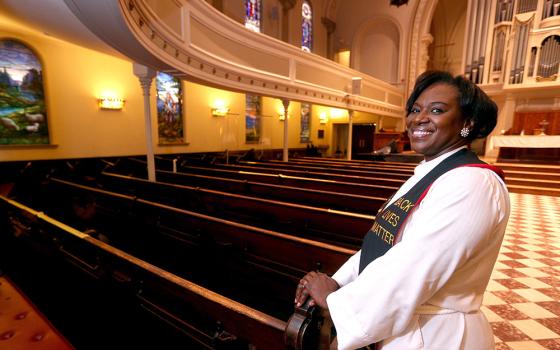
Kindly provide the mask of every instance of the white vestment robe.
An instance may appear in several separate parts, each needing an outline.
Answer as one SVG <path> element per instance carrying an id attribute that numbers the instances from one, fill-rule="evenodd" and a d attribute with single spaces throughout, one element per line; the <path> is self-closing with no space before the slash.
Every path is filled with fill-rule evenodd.
<path id="1" fill-rule="evenodd" d="M 358 275 L 360 251 L 350 258 L 333 276 L 341 288 L 327 296 L 328 307 L 337 332 L 338 349 L 343 350 L 354 349 L 381 341 L 383 350 L 427 349 L 432 350 L 494 350 L 493 334 L 487 320 L 480 310 L 483 296 L 500 249 L 510 211 L 509 196 L 506 186 L 497 174 L 488 169 L 473 167 L 458 167 L 440 176 L 432 185 L 424 198 L 408 217 L 402 229 L 402 239 L 384 255 L 373 261 Z M 457 149 L 417 166 L 414 174 L 399 190 L 392 200 L 396 200 L 403 195 L 426 174 Z"/>

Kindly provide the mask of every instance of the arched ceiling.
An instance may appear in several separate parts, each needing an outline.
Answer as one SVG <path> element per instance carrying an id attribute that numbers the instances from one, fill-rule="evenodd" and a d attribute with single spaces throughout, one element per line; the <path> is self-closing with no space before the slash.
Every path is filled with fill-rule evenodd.
<path id="1" fill-rule="evenodd" d="M 18 21 L 38 29 L 48 35 L 62 39 L 76 44 L 85 47 L 123 58 L 124 56 L 101 40 L 96 36 L 87 28 L 76 17 L 68 7 L 64 0 L 2 0 L 0 3 L 0 13 Z"/>

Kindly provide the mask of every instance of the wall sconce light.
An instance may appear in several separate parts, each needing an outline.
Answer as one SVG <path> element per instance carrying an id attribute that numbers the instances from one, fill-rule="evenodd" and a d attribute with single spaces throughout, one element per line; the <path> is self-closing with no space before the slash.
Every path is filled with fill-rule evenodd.
<path id="1" fill-rule="evenodd" d="M 213 105 L 211 109 L 211 112 L 212 116 L 217 117 L 221 117 L 226 116 L 229 112 L 229 107 L 225 101 L 221 100 L 216 100 Z"/>
<path id="2" fill-rule="evenodd" d="M 282 106 L 280 106 L 277 110 L 279 121 L 283 121 L 285 120 L 285 116 L 284 107 Z"/>
<path id="3" fill-rule="evenodd" d="M 123 98 L 111 97 L 102 97 L 98 99 L 98 104 L 101 109 L 120 110 L 124 107 L 125 100 Z"/>
<path id="4" fill-rule="evenodd" d="M 347 111 L 343 109 L 333 108 L 331 108 L 329 112 L 329 113 L 331 117 L 332 118 L 336 119 L 345 117 L 347 115 Z"/>
<path id="5" fill-rule="evenodd" d="M 321 112 L 319 115 L 319 120 L 320 124 L 324 125 L 325 124 L 328 122 L 328 118 L 326 112 Z"/>

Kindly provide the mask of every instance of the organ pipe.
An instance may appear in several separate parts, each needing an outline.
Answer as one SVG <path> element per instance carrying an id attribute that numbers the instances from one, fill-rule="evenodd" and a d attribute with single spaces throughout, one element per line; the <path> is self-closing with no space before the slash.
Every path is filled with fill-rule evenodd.
<path id="1" fill-rule="evenodd" d="M 558 40 L 559 36 L 551 36 L 545 39 L 541 48 L 541 55 L 537 75 L 542 78 L 548 78 L 558 73 L 558 71 L 560 60 L 560 44 Z"/>
<path id="2" fill-rule="evenodd" d="M 491 0 L 474 0 L 472 3 L 469 19 L 468 33 L 472 33 L 472 36 L 467 37 L 467 47 L 465 67 L 465 76 L 472 81 L 476 83 L 482 83 L 484 70 L 486 45 L 490 18 Z"/>
<path id="3" fill-rule="evenodd" d="M 472 61 L 471 54 L 473 46 L 473 41 L 471 37 L 468 37 L 467 42 L 467 49 L 465 57 L 466 57 L 465 62 L 466 65 L 465 70 L 465 77 L 470 80 L 471 76 L 471 63 Z M 477 4 L 476 0 L 475 2 L 471 3 L 468 19 L 469 21 L 467 27 L 467 33 L 471 33 L 473 31 L 474 25 L 473 21 L 475 20 L 475 16 Z"/>
<path id="4" fill-rule="evenodd" d="M 502 70 L 503 57 L 504 55 L 505 41 L 506 33 L 503 31 L 499 31 L 496 36 L 496 46 L 494 54 L 494 56 L 493 71 L 498 72 Z"/>
<path id="5" fill-rule="evenodd" d="M 527 57 L 527 46 L 528 42 L 529 26 L 531 23 L 530 21 L 525 23 L 516 25 L 516 38 L 515 43 L 514 56 L 512 64 L 510 71 L 510 78 L 509 80 L 511 84 L 515 84 L 522 83 L 523 79 L 525 64 Z"/>
<path id="6" fill-rule="evenodd" d="M 535 65 L 537 52 L 537 48 L 535 47 L 534 46 L 531 50 L 530 62 L 528 72 L 528 76 L 531 77 L 533 76 L 534 72 Z"/>

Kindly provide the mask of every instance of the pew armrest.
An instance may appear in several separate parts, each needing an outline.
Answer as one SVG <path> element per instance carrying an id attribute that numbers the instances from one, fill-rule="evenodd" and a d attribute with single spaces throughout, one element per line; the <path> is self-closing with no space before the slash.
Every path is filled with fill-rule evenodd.
<path id="1" fill-rule="evenodd" d="M 285 343 L 288 349 L 295 350 L 325 350 L 329 349 L 332 338 L 332 329 L 333 325 L 327 310 L 323 310 L 316 306 L 308 306 L 312 298 L 308 298 L 304 305 L 297 307 L 287 323 L 285 331 Z"/>

